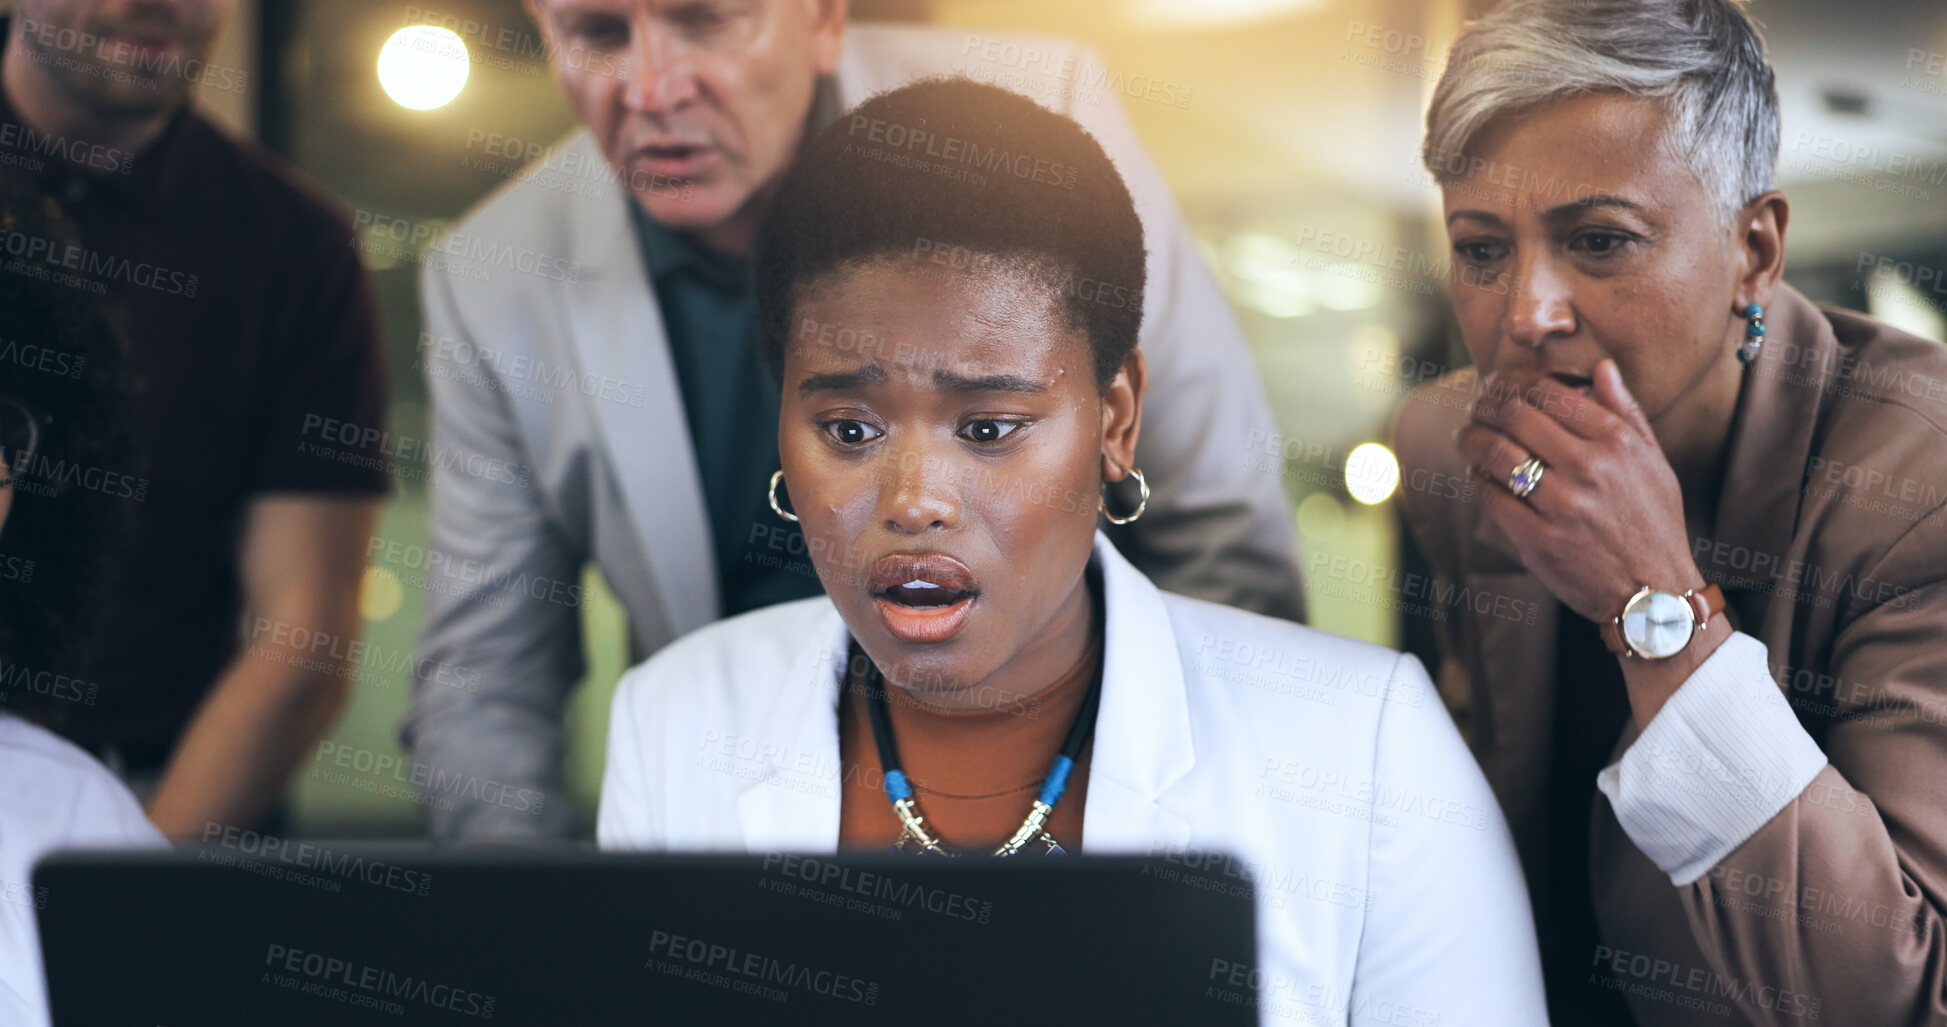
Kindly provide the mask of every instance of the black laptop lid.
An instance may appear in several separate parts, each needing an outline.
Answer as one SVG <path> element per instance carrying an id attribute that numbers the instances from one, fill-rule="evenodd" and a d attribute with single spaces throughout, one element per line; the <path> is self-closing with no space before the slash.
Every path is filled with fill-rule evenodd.
<path id="1" fill-rule="evenodd" d="M 845 857 L 488 853 L 286 844 L 272 855 L 220 849 L 166 853 L 58 855 L 40 864 L 34 880 L 47 896 L 39 918 L 55 1027 L 232 1023 L 298 1025 L 498 1024 L 543 1025 L 1142 1022 L 1245 1024 L 1256 1020 L 1233 986 L 1236 967 L 1255 965 L 1249 881 L 1192 870 L 1216 860 L 1082 857 L 1008 860 Z"/>

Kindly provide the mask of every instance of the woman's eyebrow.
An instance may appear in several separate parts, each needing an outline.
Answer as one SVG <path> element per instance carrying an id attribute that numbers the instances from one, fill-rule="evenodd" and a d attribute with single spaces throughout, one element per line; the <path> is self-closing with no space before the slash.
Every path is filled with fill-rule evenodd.
<path id="1" fill-rule="evenodd" d="M 808 376 L 798 383 L 798 392 L 802 398 L 821 391 L 846 391 L 869 385 L 884 385 L 888 380 L 886 372 L 874 362 L 852 371 L 820 373 Z"/>
<path id="2" fill-rule="evenodd" d="M 1618 196 L 1601 194 L 1581 198 L 1557 206 L 1545 212 L 1544 217 L 1549 220 L 1561 220 L 1594 208 L 1610 208 L 1624 210 L 1635 213 L 1641 213 L 1645 211 L 1644 205 Z"/>
<path id="3" fill-rule="evenodd" d="M 1462 219 L 1471 219 L 1498 225 L 1504 222 L 1498 214 L 1474 209 L 1460 209 L 1449 213 L 1446 218 L 1447 225 L 1451 225 L 1454 221 Z"/>
<path id="4" fill-rule="evenodd" d="M 935 387 L 941 391 L 955 393 L 999 392 L 1008 393 L 1037 394 L 1047 391 L 1047 385 L 1035 379 L 1019 376 L 1002 374 L 966 376 L 943 370 L 936 370 L 933 375 Z"/>

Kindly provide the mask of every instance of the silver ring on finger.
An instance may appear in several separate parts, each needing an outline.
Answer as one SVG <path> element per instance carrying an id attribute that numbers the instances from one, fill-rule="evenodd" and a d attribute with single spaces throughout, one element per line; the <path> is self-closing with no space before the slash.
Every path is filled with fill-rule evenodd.
<path id="1" fill-rule="evenodd" d="M 1532 456 L 1514 468 L 1508 479 L 1507 488 L 1515 497 L 1525 500 L 1540 483 L 1547 467 L 1537 458 Z"/>

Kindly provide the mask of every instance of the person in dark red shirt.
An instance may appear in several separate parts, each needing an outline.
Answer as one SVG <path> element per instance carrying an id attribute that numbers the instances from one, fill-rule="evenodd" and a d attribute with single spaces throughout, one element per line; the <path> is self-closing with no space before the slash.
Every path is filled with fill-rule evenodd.
<path id="1" fill-rule="evenodd" d="M 77 239 L 44 239 L 16 232 L 0 239 L 0 273 L 29 275 L 101 296 L 119 317 L 136 392 L 131 418 L 145 457 L 139 467 L 34 466 L 16 472 L 113 492 L 135 501 L 132 555 L 121 563 L 95 650 L 77 666 L 44 669 L 87 681 L 97 701 L 71 709 L 60 730 L 125 774 L 165 835 L 198 838 L 212 825 L 255 825 L 276 806 L 294 768 L 342 709 L 349 691 L 346 657 L 359 630 L 358 591 L 367 543 L 386 490 L 383 363 L 372 285 L 356 256 L 350 224 L 273 158 L 220 132 L 187 101 L 234 0 L 18 0 L 0 35 L 0 178 L 56 200 L 80 231 Z"/>

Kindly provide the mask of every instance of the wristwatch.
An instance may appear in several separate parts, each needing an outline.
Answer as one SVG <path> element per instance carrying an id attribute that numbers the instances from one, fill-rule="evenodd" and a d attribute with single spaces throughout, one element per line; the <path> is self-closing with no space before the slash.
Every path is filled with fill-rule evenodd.
<path id="1" fill-rule="evenodd" d="M 1697 633 L 1704 629 L 1712 617 L 1725 609 L 1725 599 L 1719 586 L 1712 584 L 1701 590 L 1687 590 L 1679 594 L 1657 590 L 1644 586 L 1628 599 L 1621 614 L 1600 627 L 1601 638 L 1611 652 L 1627 658 L 1639 657 L 1648 660 L 1665 659 L 1682 651 Z"/>

